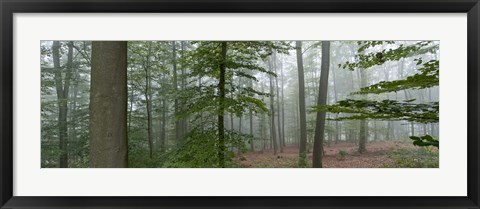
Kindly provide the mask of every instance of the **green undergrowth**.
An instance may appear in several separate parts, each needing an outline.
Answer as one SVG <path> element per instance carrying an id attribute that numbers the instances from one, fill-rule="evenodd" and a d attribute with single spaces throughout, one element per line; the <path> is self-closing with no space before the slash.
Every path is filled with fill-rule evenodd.
<path id="1" fill-rule="evenodd" d="M 389 154 L 389 158 L 393 160 L 393 163 L 386 164 L 382 167 L 391 168 L 439 168 L 439 153 L 437 148 L 431 147 L 416 147 L 414 148 L 402 148 L 394 150 Z"/>

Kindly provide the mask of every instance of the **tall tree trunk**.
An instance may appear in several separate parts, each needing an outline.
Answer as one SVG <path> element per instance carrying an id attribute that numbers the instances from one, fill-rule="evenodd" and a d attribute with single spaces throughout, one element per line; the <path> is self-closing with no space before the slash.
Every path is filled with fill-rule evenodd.
<path id="1" fill-rule="evenodd" d="M 72 78 L 72 91 L 73 91 L 71 96 L 72 100 L 70 106 L 70 110 L 68 111 L 70 115 L 70 132 L 68 133 L 69 139 L 68 139 L 70 143 L 75 143 L 75 150 L 78 150 L 79 146 L 78 147 L 77 132 L 77 124 L 78 126 L 77 119 L 77 107 L 78 87 L 79 73 L 77 69 L 78 68 L 72 68 L 73 77 Z M 71 159 L 72 156 L 66 156 L 70 159 Z M 78 156 L 75 156 L 76 161 Z M 74 48 L 73 45 L 73 41 L 72 44 L 72 48 Z M 72 58 L 72 65 L 73 63 L 73 56 Z M 72 53 L 73 55 L 73 50 Z"/>
<path id="2" fill-rule="evenodd" d="M 134 88 L 133 83 L 132 81 L 131 87 L 131 91 L 129 91 L 129 94 L 127 98 L 129 102 L 128 103 L 128 110 L 127 127 L 127 133 L 130 133 L 131 129 L 132 119 L 133 106 L 134 98 Z M 127 92 L 128 90 L 128 85 L 127 87 Z"/>
<path id="3" fill-rule="evenodd" d="M 277 151 L 278 147 L 276 137 L 275 115 L 274 94 L 274 84 L 273 80 L 274 80 L 272 75 L 269 76 L 270 80 L 270 100 L 271 118 L 271 140 L 273 147 L 274 151 L 274 155 L 277 155 Z M 270 58 L 268 64 L 271 71 L 272 69 L 272 61 Z"/>
<path id="4" fill-rule="evenodd" d="M 249 126 L 250 126 L 249 128 L 250 134 L 252 138 L 252 140 L 250 142 L 250 149 L 252 152 L 255 151 L 254 146 L 254 141 L 253 124 L 253 113 L 252 108 L 250 108 L 249 113 Z M 253 84 L 251 79 L 249 82 L 249 87 L 252 88 L 253 88 Z"/>
<path id="5" fill-rule="evenodd" d="M 337 103 L 338 101 L 337 86 L 336 88 L 337 83 L 336 82 L 336 78 L 335 69 L 332 69 L 333 82 L 334 98 L 334 103 Z M 337 144 L 340 139 L 341 135 L 340 136 L 341 132 L 339 125 L 339 122 L 337 121 L 335 121 L 335 144 Z"/>
<path id="6" fill-rule="evenodd" d="M 432 136 L 436 136 L 434 135 L 435 133 L 435 127 L 434 123 L 430 123 L 430 135 Z M 432 88 L 428 88 L 428 102 L 432 102 L 432 98 L 431 93 Z"/>
<path id="7" fill-rule="evenodd" d="M 180 123 L 181 129 L 181 134 L 182 138 L 185 136 L 188 131 L 188 125 L 187 120 L 188 122 L 188 116 L 184 116 L 186 117 L 182 118 Z M 186 87 L 186 67 L 183 65 L 181 65 L 181 90 L 184 91 Z M 186 43 L 185 41 L 181 41 L 181 50 L 182 56 L 184 56 L 186 49 Z M 185 101 L 181 101 L 179 108 L 180 108 L 180 111 L 184 111 L 185 109 Z"/>
<path id="8" fill-rule="evenodd" d="M 328 89 L 328 82 L 330 59 L 330 41 L 322 41 L 322 53 L 321 72 L 319 86 L 319 93 L 317 105 L 326 105 Z M 316 119 L 316 123 L 314 140 L 313 159 L 313 168 L 322 168 L 323 166 L 322 162 L 323 154 L 323 144 L 325 133 L 325 122 L 326 112 L 317 112 Z"/>
<path id="9" fill-rule="evenodd" d="M 284 147 L 286 146 L 285 137 L 285 124 L 284 103 L 285 103 L 284 100 L 284 78 L 283 69 L 283 65 L 282 65 L 280 74 L 281 74 L 281 108 L 281 112 L 282 120 L 281 118 L 282 124 L 281 123 L 282 137 L 282 146 Z"/>
<path id="10" fill-rule="evenodd" d="M 284 147 L 282 139 L 283 138 L 282 133 L 281 125 L 280 108 L 280 97 L 278 81 L 278 74 L 277 77 L 275 79 L 275 84 L 277 99 L 277 110 L 278 118 L 277 116 L 278 132 L 278 138 L 280 150 L 280 153 L 283 153 L 283 147 Z M 273 59 L 274 69 L 275 75 L 277 72 L 277 55 L 275 51 L 273 54 Z"/>
<path id="11" fill-rule="evenodd" d="M 360 126 L 359 139 L 358 144 L 359 142 L 359 147 L 358 149 L 359 153 L 363 153 L 366 152 L 366 144 L 368 140 L 368 132 L 367 128 L 368 126 L 368 122 L 364 119 L 363 118 L 360 122 Z M 367 77 L 365 70 L 363 69 L 359 69 L 360 73 L 360 84 L 361 88 L 367 86 L 366 81 L 367 80 L 366 75 Z M 362 99 L 366 99 L 366 96 L 362 96 L 365 98 Z"/>
<path id="12" fill-rule="evenodd" d="M 147 137 L 149 152 L 149 157 L 152 158 L 153 156 L 153 139 L 152 118 L 152 100 L 151 85 L 150 64 L 150 59 L 152 51 L 151 52 L 152 48 L 151 43 L 150 41 L 148 47 L 148 52 L 146 60 L 143 67 L 145 72 L 145 90 L 144 95 L 146 99 L 147 119 Z"/>
<path id="13" fill-rule="evenodd" d="M 55 73 L 54 76 L 56 88 L 57 96 L 57 101 L 59 113 L 58 117 L 59 139 L 59 148 L 61 152 L 59 159 L 59 167 L 64 168 L 68 167 L 68 128 L 67 124 L 68 108 L 68 99 L 71 76 L 72 76 L 73 52 L 73 42 L 68 42 L 68 49 L 66 70 L 65 74 L 65 78 L 63 78 L 63 72 L 62 67 L 60 63 L 60 42 L 54 40 L 52 47 L 52 53 L 54 65 L 54 69 Z"/>
<path id="14" fill-rule="evenodd" d="M 123 168 L 128 166 L 127 118 L 127 41 L 93 41 L 92 46 L 92 60 L 91 79 L 90 102 L 90 167 L 95 168 L 99 167 L 102 168 L 108 167 Z"/>
<path id="15" fill-rule="evenodd" d="M 168 101 L 164 96 L 161 101 L 162 106 L 161 115 L 161 123 L 160 130 L 161 128 L 160 139 L 160 148 L 161 150 L 165 150 L 167 144 L 167 140 L 166 129 L 167 123 Z M 166 85 L 167 81 L 166 75 L 164 74 L 163 73 L 160 79 L 162 82 L 162 86 L 165 85 Z"/>
<path id="16" fill-rule="evenodd" d="M 295 101 L 295 105 L 294 118 L 295 121 L 294 126 L 294 132 L 295 142 L 296 146 L 300 147 L 300 130 L 299 123 L 300 125 L 299 112 L 299 100 L 298 97 Z"/>
<path id="17" fill-rule="evenodd" d="M 402 58 L 401 62 L 399 63 L 400 67 L 399 65 L 399 70 L 400 78 L 398 79 L 403 79 L 404 77 L 404 73 L 403 69 L 404 71 L 405 58 Z M 415 134 L 414 135 L 415 129 L 414 131 L 414 126 L 413 122 L 410 122 L 411 131 L 411 135 L 414 136 Z M 409 98 L 407 90 L 403 90 L 404 94 L 405 100 L 409 100 Z"/>
<path id="18" fill-rule="evenodd" d="M 218 153 L 219 167 L 224 169 L 225 165 L 225 147 L 224 118 L 225 106 L 224 108 L 225 92 L 225 78 L 226 70 L 227 48 L 227 42 L 222 42 L 221 45 L 221 59 L 219 73 L 219 86 L 218 84 L 219 92 L 219 102 L 218 125 L 218 134 L 219 138 L 218 149 Z"/>
<path id="19" fill-rule="evenodd" d="M 305 90 L 304 71 L 303 66 L 302 45 L 302 41 L 296 41 L 296 48 L 297 64 L 298 72 L 299 94 L 299 105 L 300 127 L 300 136 L 299 145 L 300 143 L 299 152 L 299 166 L 302 167 L 306 166 L 307 136 L 306 118 L 305 95 Z"/>
<path id="20" fill-rule="evenodd" d="M 389 119 L 389 121 L 387 121 L 387 127 L 386 136 L 386 140 L 391 140 L 391 131 L 392 123 Z M 384 70 L 384 79 L 385 81 L 389 81 L 389 68 L 385 67 Z M 387 93 L 387 100 L 389 100 L 389 97 Z"/>
<path id="21" fill-rule="evenodd" d="M 266 148 L 266 130 L 265 130 L 267 125 L 266 122 L 266 120 L 265 113 L 261 113 L 261 123 L 260 121 L 261 127 L 261 137 L 263 142 L 262 153 Z M 262 81 L 261 86 L 261 92 L 264 92 L 264 84 Z M 262 95 L 262 100 L 263 102 L 264 98 Z"/>
<path id="22" fill-rule="evenodd" d="M 173 89 L 176 95 L 178 92 L 178 82 L 177 63 L 176 42 L 172 40 L 172 53 L 173 81 Z M 177 140 L 179 140 L 183 137 L 181 131 L 182 133 L 182 125 L 180 120 L 176 119 L 175 120 L 175 136 Z M 177 117 L 179 112 L 179 103 L 178 98 L 179 97 L 175 96 L 174 103 L 174 113 L 175 117 Z"/>

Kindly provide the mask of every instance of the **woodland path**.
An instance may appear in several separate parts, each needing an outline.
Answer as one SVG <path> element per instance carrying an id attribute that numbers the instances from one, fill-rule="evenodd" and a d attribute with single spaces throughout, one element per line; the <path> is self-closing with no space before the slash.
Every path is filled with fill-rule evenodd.
<path id="1" fill-rule="evenodd" d="M 410 147 L 414 147 L 411 143 L 394 141 L 380 141 L 378 142 L 371 142 L 367 144 L 367 152 L 362 154 L 358 153 L 358 146 L 353 143 L 340 142 L 336 144 L 333 143 L 329 146 L 325 145 L 325 155 L 323 161 L 323 166 L 326 168 L 375 168 L 382 167 L 383 165 L 392 163 L 392 160 L 388 156 L 389 152 L 395 149 Z M 273 150 L 268 150 L 253 152 L 248 152 L 242 155 L 244 156 L 236 159 L 243 167 L 252 168 L 292 168 L 297 166 L 298 158 L 298 147 L 292 146 L 286 146 L 283 153 L 278 153 L 276 157 L 273 154 Z M 309 161 L 311 164 L 312 154 L 311 152 L 307 154 Z M 344 151 L 344 156 L 339 153 Z"/>

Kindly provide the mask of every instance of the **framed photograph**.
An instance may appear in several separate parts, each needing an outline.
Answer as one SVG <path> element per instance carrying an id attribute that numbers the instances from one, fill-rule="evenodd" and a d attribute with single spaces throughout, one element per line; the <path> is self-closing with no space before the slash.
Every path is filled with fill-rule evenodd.
<path id="1" fill-rule="evenodd" d="M 178 1 L 156 0 L 137 1 L 125 0 L 73 1 L 29 0 L 0 1 L 1 16 L 0 151 L 0 208 L 343 208 L 479 208 L 478 82 L 479 78 L 479 0 L 373 1 L 369 0 L 311 1 L 270 0 L 248 1 L 184 0 Z"/>

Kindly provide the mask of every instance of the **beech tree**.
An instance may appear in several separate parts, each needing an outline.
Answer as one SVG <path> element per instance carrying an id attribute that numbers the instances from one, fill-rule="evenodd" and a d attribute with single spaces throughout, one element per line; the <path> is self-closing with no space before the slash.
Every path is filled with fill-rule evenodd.
<path id="1" fill-rule="evenodd" d="M 127 42 L 123 41 L 94 41 L 92 44 L 92 62 L 91 79 L 90 102 L 90 167 L 97 168 L 107 167 L 122 168 L 128 166 L 127 150 Z"/>
<path id="2" fill-rule="evenodd" d="M 326 105 L 327 101 L 328 84 L 330 61 L 330 41 L 322 41 L 322 57 L 321 72 L 319 86 L 319 93 L 317 105 Z M 319 168 L 323 167 L 322 163 L 323 151 L 323 147 L 325 132 L 325 122 L 326 112 L 322 111 L 317 112 L 316 122 L 314 142 L 313 157 L 313 168 Z"/>
<path id="3" fill-rule="evenodd" d="M 300 136 L 299 143 L 300 141 L 299 152 L 299 167 L 306 167 L 306 156 L 307 148 L 306 150 L 307 142 L 306 112 L 305 101 L 305 84 L 303 64 L 302 47 L 302 41 L 296 41 L 296 46 L 297 66 L 298 70 L 299 98 L 299 104 L 300 126 Z"/>

